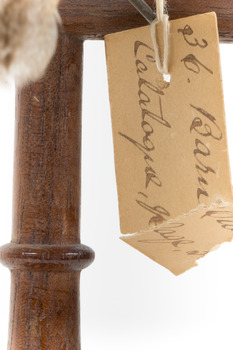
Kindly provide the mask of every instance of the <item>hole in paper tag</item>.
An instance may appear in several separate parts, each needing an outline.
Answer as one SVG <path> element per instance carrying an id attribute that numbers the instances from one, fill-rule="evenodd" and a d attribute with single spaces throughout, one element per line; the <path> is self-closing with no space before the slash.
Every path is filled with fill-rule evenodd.
<path id="1" fill-rule="evenodd" d="M 157 71 L 151 39 L 149 26 L 139 28 L 109 35 L 105 37 L 114 145 L 116 175 L 118 192 L 121 231 L 124 235 L 120 238 L 177 275 L 194 266 L 196 260 L 204 256 L 216 246 L 226 241 L 231 241 L 233 233 L 233 207 L 231 181 L 227 148 L 223 95 L 220 64 L 217 23 L 215 12 L 176 20 L 170 22 L 169 64 L 170 82 L 164 81 L 163 76 Z M 162 30 L 158 27 L 158 42 L 162 46 Z"/>
<path id="2" fill-rule="evenodd" d="M 170 83 L 171 79 L 171 75 L 169 74 L 164 74 L 163 77 L 164 81 L 168 83 Z"/>

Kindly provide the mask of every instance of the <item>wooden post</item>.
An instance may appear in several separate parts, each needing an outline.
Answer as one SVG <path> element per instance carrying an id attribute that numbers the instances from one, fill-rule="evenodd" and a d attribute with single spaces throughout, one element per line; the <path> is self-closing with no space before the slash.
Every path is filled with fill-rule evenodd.
<path id="1" fill-rule="evenodd" d="M 103 39 L 105 34 L 148 24 L 127 0 L 61 0 L 60 10 L 63 20 L 63 31 L 60 35 L 56 54 L 52 61 L 44 78 L 34 84 L 30 84 L 17 93 L 15 144 L 13 231 L 12 242 L 0 249 L 0 260 L 11 270 L 12 280 L 9 337 L 8 350 L 80 350 L 79 321 L 79 283 L 80 271 L 91 263 L 94 257 L 93 250 L 80 244 L 79 226 L 80 222 L 80 171 L 81 149 L 81 106 L 82 84 L 82 61 L 83 39 Z M 203 1 L 199 0 L 169 0 L 168 6 L 171 19 L 215 10 L 218 16 L 220 37 L 221 41 L 233 41 L 233 9 L 228 0 Z M 147 0 L 151 7 L 154 0 Z"/>
<path id="2" fill-rule="evenodd" d="M 1 261 L 12 270 L 11 305 L 8 350 L 65 349 L 80 350 L 79 323 L 79 283 L 80 271 L 93 260 L 94 254 L 92 250 L 80 244 L 79 226 L 80 222 L 81 121 L 82 67 L 83 42 L 73 34 L 64 33 L 60 35 L 57 51 L 45 77 L 34 84 L 30 84 L 17 92 L 16 101 L 15 159 L 14 170 L 14 203 L 12 243 L 1 248 Z"/>

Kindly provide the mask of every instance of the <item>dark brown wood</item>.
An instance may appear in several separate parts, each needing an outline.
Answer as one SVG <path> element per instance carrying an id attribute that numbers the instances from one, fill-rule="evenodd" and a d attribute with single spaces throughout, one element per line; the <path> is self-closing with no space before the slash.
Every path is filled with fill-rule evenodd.
<path id="1" fill-rule="evenodd" d="M 63 245 L 80 243 L 79 227 L 80 221 L 80 182 L 81 158 L 80 154 L 81 144 L 81 110 L 83 42 L 73 34 L 62 34 L 59 39 L 57 52 L 49 68 L 45 78 L 18 91 L 16 98 L 16 121 L 14 179 L 13 222 L 13 231 L 12 242 L 22 244 L 56 244 Z"/>
<path id="2" fill-rule="evenodd" d="M 74 33 L 83 39 L 103 39 L 104 35 L 115 32 L 121 31 L 140 26 L 147 25 L 146 21 L 129 2 L 128 0 L 61 0 L 60 5 L 60 11 L 63 17 L 64 29 L 69 32 Z M 219 29 L 220 40 L 224 42 L 229 42 L 233 41 L 233 0 L 167 0 L 170 19 L 174 19 L 194 15 L 200 13 L 215 11 L 217 13 Z M 146 0 L 147 3 L 154 8 L 154 0 Z"/>
<path id="3" fill-rule="evenodd" d="M 8 350 L 80 350 L 79 317 L 79 287 L 80 271 L 91 263 L 95 257 L 93 251 L 80 243 L 79 225 L 80 221 L 80 185 L 82 62 L 83 39 L 102 39 L 107 34 L 148 24 L 127 0 L 61 0 L 60 11 L 63 21 L 63 29 L 60 35 L 56 54 L 52 61 L 45 77 L 36 83 L 29 85 L 17 93 L 15 148 L 13 226 L 12 242 L 0 249 L 0 260 L 11 270 L 12 280 L 10 317 Z M 215 10 L 218 16 L 220 39 L 229 42 L 233 40 L 233 2 L 228 0 L 168 0 L 169 15 L 172 19 Z M 149 6 L 154 6 L 154 0 L 147 0 Z"/>
<path id="4" fill-rule="evenodd" d="M 13 233 L 11 243 L 1 248 L 0 259 L 12 272 L 11 304 L 8 349 L 13 350 L 76 350 L 80 350 L 79 323 L 79 278 L 81 269 L 89 265 L 95 256 L 91 249 L 80 244 L 79 226 L 80 222 L 80 176 L 81 144 L 81 112 L 83 43 L 76 35 L 64 33 L 60 35 L 57 52 L 44 78 L 18 91 L 17 95 L 15 143 Z"/>
<path id="5" fill-rule="evenodd" d="M 19 270 L 14 270 L 11 274 L 11 299 L 10 320 L 8 349 L 11 350 L 63 350 L 80 349 L 79 318 L 79 280 L 80 276 L 79 272 L 61 273 L 43 271 L 39 272 Z"/>
<path id="6" fill-rule="evenodd" d="M 39 271 L 54 272 L 63 272 L 80 271 L 88 266 L 93 257 L 93 253 L 89 248 L 84 245 L 79 244 L 77 245 L 66 245 L 30 244 L 32 245 L 11 243 L 1 247 L 1 259 L 4 265 L 12 271 L 15 270 Z"/>

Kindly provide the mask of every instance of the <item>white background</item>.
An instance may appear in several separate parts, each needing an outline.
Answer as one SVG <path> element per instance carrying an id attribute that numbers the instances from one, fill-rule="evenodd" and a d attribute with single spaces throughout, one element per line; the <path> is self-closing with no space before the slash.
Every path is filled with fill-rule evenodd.
<path id="1" fill-rule="evenodd" d="M 83 159 L 82 178 L 82 222 L 81 226 L 82 242 L 93 248 L 96 253 L 95 262 L 81 274 L 81 329 L 83 350 L 172 350 L 202 350 L 206 349 L 217 350 L 233 350 L 233 243 L 224 243 L 219 250 L 209 254 L 199 262 L 199 266 L 178 277 L 173 276 L 170 272 L 119 240 L 120 235 L 116 186 L 115 181 L 111 124 L 108 96 L 104 46 L 104 42 L 85 42 L 83 114 L 83 146 L 82 155 Z M 0 245 L 9 243 L 11 234 L 12 182 L 14 125 L 14 88 L 3 86 L 0 90 L 0 158 L 1 162 L 0 181 L 0 220 L 1 226 Z M 221 52 L 230 158 L 233 166 L 233 140 L 230 136 L 233 132 L 233 100 L 232 96 L 233 58 L 233 45 L 221 45 Z M 8 316 L 10 288 L 10 273 L 6 268 L 0 267 L 0 349 L 6 350 L 7 346 Z"/>

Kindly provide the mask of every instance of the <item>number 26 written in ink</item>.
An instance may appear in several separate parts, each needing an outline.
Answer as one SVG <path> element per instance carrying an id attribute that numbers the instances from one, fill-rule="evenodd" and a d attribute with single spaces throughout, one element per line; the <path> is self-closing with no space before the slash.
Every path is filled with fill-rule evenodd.
<path id="1" fill-rule="evenodd" d="M 186 68 L 194 73 L 199 74 L 201 70 L 201 68 L 205 69 L 208 73 L 213 74 L 213 71 L 200 61 L 196 56 L 192 54 L 189 54 L 180 61 L 184 63 L 184 64 Z M 193 33 L 193 29 L 188 25 L 184 25 L 186 26 L 182 29 L 178 29 L 177 31 L 182 34 L 184 39 L 189 46 L 194 47 L 201 47 L 199 48 L 204 49 L 208 46 L 208 42 L 204 39 L 201 39 L 201 42 L 198 41 L 198 39 L 193 37 L 194 31 Z"/>

